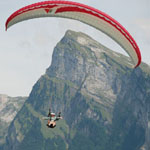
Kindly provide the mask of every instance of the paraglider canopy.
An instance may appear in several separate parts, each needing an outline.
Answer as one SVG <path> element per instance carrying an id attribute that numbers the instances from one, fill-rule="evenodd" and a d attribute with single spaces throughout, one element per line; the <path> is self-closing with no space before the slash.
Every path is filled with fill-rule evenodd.
<path id="1" fill-rule="evenodd" d="M 7 20 L 6 23 L 6 30 L 11 26 L 19 22 L 30 19 L 34 18 L 45 17 L 58 17 L 74 19 L 82 22 L 94 27 L 95 28 L 101 31 L 106 34 L 119 44 L 128 54 L 132 60 L 135 68 L 140 65 L 141 61 L 141 54 L 138 46 L 133 38 L 129 33 L 121 24 L 111 17 L 101 11 L 86 5 L 74 2 L 68 1 L 44 1 L 46 2 L 41 2 L 26 6 L 13 13 Z"/>

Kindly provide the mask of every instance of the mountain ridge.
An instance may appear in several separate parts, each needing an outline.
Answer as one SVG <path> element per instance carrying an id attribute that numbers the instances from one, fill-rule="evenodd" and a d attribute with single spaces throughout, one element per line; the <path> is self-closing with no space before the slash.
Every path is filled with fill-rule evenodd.
<path id="1" fill-rule="evenodd" d="M 80 32 L 80 33 L 69 30 L 54 49 L 51 66 L 46 71 L 45 75 L 42 76 L 33 87 L 29 97 L 26 101 L 24 105 L 11 124 L 9 128 L 6 145 L 4 145 L 3 150 L 9 150 L 10 148 L 13 150 L 47 149 L 68 150 L 84 149 L 107 150 L 105 149 L 116 150 L 148 150 L 150 146 L 148 142 L 150 130 L 148 126 L 149 119 L 148 116 L 150 90 L 149 67 L 144 63 L 138 69 L 131 69 L 131 62 L 128 57 L 124 56 L 121 54 L 111 51 L 88 36 Z M 55 113 L 56 112 L 61 111 L 64 119 L 57 123 L 57 127 L 53 130 L 47 129 L 46 124 L 41 118 L 46 115 L 50 105 Z M 147 90 L 142 90 L 143 86 Z"/>
<path id="2" fill-rule="evenodd" d="M 11 97 L 5 94 L 0 94 L 0 122 L 1 126 L 0 135 L 0 145 L 1 145 L 5 142 L 5 138 L 7 134 L 7 130 L 12 120 L 13 120 L 17 113 L 21 108 L 23 104 L 27 98 L 28 97 Z"/>

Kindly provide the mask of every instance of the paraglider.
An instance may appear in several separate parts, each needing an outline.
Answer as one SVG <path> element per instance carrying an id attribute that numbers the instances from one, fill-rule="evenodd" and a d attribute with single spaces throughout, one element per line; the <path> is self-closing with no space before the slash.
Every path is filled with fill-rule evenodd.
<path id="1" fill-rule="evenodd" d="M 43 118 L 44 120 L 48 120 L 47 125 L 48 128 L 55 128 L 56 126 L 56 121 L 60 120 L 61 118 L 62 120 L 61 113 L 60 111 L 56 117 L 55 113 L 51 112 L 51 109 L 49 109 L 49 111 L 48 116 Z"/>
<path id="2" fill-rule="evenodd" d="M 101 31 L 106 34 L 119 44 L 128 54 L 132 60 L 135 68 L 139 66 L 141 62 L 141 54 L 138 46 L 133 38 L 129 33 L 121 24 L 111 17 L 101 11 L 86 5 L 74 2 L 68 1 L 44 1 L 46 2 L 41 2 L 26 6 L 13 13 L 7 20 L 6 23 L 6 30 L 13 25 L 19 22 L 24 21 L 30 19 L 44 17 L 58 17 L 74 19 L 87 24 Z"/>

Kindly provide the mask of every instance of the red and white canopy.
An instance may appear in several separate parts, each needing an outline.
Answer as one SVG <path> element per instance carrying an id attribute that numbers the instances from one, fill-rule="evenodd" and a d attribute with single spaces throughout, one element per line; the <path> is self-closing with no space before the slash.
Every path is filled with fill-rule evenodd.
<path id="1" fill-rule="evenodd" d="M 15 12 L 7 19 L 6 26 L 6 30 L 11 26 L 19 22 L 30 19 L 44 17 L 57 17 L 68 18 L 80 21 L 89 25 L 101 31 L 106 34 L 119 44 L 129 55 L 134 63 L 135 67 L 139 66 L 141 62 L 141 54 L 139 49 L 135 41 L 131 35 L 129 33 L 121 24 L 111 17 L 101 11 L 86 5 L 74 2 L 68 1 L 44 1 L 46 2 L 41 2 L 30 5 L 22 8 Z"/>

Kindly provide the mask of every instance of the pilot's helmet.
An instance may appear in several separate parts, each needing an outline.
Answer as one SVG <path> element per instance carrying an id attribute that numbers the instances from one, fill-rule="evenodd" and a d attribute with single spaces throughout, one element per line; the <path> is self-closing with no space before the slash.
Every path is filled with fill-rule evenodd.
<path id="1" fill-rule="evenodd" d="M 55 117 L 55 113 L 51 113 L 51 117 Z"/>

